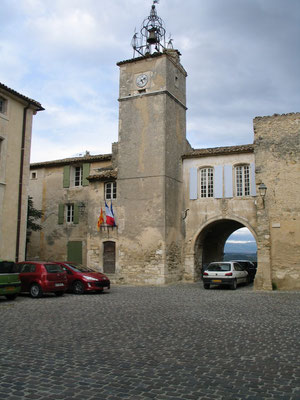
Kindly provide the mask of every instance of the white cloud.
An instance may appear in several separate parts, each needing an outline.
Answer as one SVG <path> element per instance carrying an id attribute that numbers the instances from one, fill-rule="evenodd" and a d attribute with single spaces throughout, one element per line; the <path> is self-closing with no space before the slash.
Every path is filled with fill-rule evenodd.
<path id="1" fill-rule="evenodd" d="M 118 69 L 115 62 L 133 57 L 130 42 L 135 27 L 139 30 L 143 19 L 148 16 L 152 2 L 136 0 L 111 0 L 107 2 L 95 0 L 2 0 L 0 18 L 1 33 L 0 44 L 0 81 L 18 91 L 40 102 L 47 109 L 34 117 L 32 159 L 42 161 L 42 157 L 64 158 L 74 153 L 94 149 L 99 153 L 110 152 L 111 143 L 117 140 L 118 108 Z M 298 0 L 244 0 L 240 2 L 233 0 L 204 0 L 200 2 L 195 0 L 164 0 L 157 6 L 158 14 L 166 23 L 167 34 L 172 33 L 174 47 L 181 51 L 183 65 L 187 72 L 187 136 L 194 148 L 253 143 L 252 121 L 255 116 L 299 111 L 300 97 L 300 81 L 298 77 L 300 65 L 299 37 L 300 33 L 300 4 Z"/>

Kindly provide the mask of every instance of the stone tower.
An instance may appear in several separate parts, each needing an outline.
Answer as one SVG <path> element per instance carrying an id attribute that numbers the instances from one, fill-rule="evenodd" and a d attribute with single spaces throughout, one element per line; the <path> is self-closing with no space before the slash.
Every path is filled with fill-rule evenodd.
<path id="1" fill-rule="evenodd" d="M 182 276 L 183 226 L 182 221 L 183 196 L 182 191 L 182 168 L 181 155 L 187 151 L 188 143 L 186 139 L 186 73 L 180 62 L 180 53 L 176 50 L 164 48 L 159 40 L 161 31 L 153 24 L 148 28 L 144 55 L 142 45 L 138 49 L 141 56 L 117 63 L 120 68 L 119 117 L 118 164 L 118 201 L 119 269 L 125 282 L 153 284 L 162 284 L 179 280 Z M 151 11 L 156 17 L 155 4 Z M 151 52 L 151 46 L 155 45 L 156 52 Z"/>

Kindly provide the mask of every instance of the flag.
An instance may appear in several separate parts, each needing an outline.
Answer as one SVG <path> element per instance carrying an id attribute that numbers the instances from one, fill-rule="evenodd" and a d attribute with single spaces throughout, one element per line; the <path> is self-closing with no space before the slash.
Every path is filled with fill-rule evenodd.
<path id="1" fill-rule="evenodd" d="M 112 206 L 112 202 L 110 209 L 106 202 L 105 201 L 105 206 L 106 220 L 106 224 L 111 226 L 115 226 L 115 220 Z"/>
<path id="2" fill-rule="evenodd" d="M 102 224 L 104 223 L 103 210 L 101 206 L 101 210 L 98 220 L 97 224 L 97 228 L 99 231 L 101 224 Z"/>

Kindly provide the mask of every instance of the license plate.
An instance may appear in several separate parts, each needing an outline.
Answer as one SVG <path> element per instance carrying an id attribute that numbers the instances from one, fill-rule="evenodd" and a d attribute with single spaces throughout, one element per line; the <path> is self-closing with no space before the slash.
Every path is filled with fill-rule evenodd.
<path id="1" fill-rule="evenodd" d="M 217 279 L 213 279 L 215 280 L 212 280 L 212 282 L 217 283 L 221 283 L 222 281 Z"/>
<path id="2" fill-rule="evenodd" d="M 65 285 L 62 283 L 57 283 L 56 282 L 55 287 L 61 287 Z"/>

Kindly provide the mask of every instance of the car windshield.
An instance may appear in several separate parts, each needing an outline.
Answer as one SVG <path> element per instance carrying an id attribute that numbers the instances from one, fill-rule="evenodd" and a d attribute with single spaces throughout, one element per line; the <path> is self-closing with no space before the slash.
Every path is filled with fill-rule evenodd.
<path id="1" fill-rule="evenodd" d="M 44 265 L 48 273 L 59 273 L 64 272 L 63 268 L 58 264 L 46 264 Z"/>
<path id="2" fill-rule="evenodd" d="M 231 265 L 228 263 L 217 263 L 213 264 L 210 264 L 207 269 L 209 271 L 230 271 L 231 269 Z"/>
<path id="3" fill-rule="evenodd" d="M 79 272 L 96 272 L 92 270 L 87 267 L 84 266 L 80 264 L 72 264 L 66 263 L 66 265 L 74 271 Z"/>

